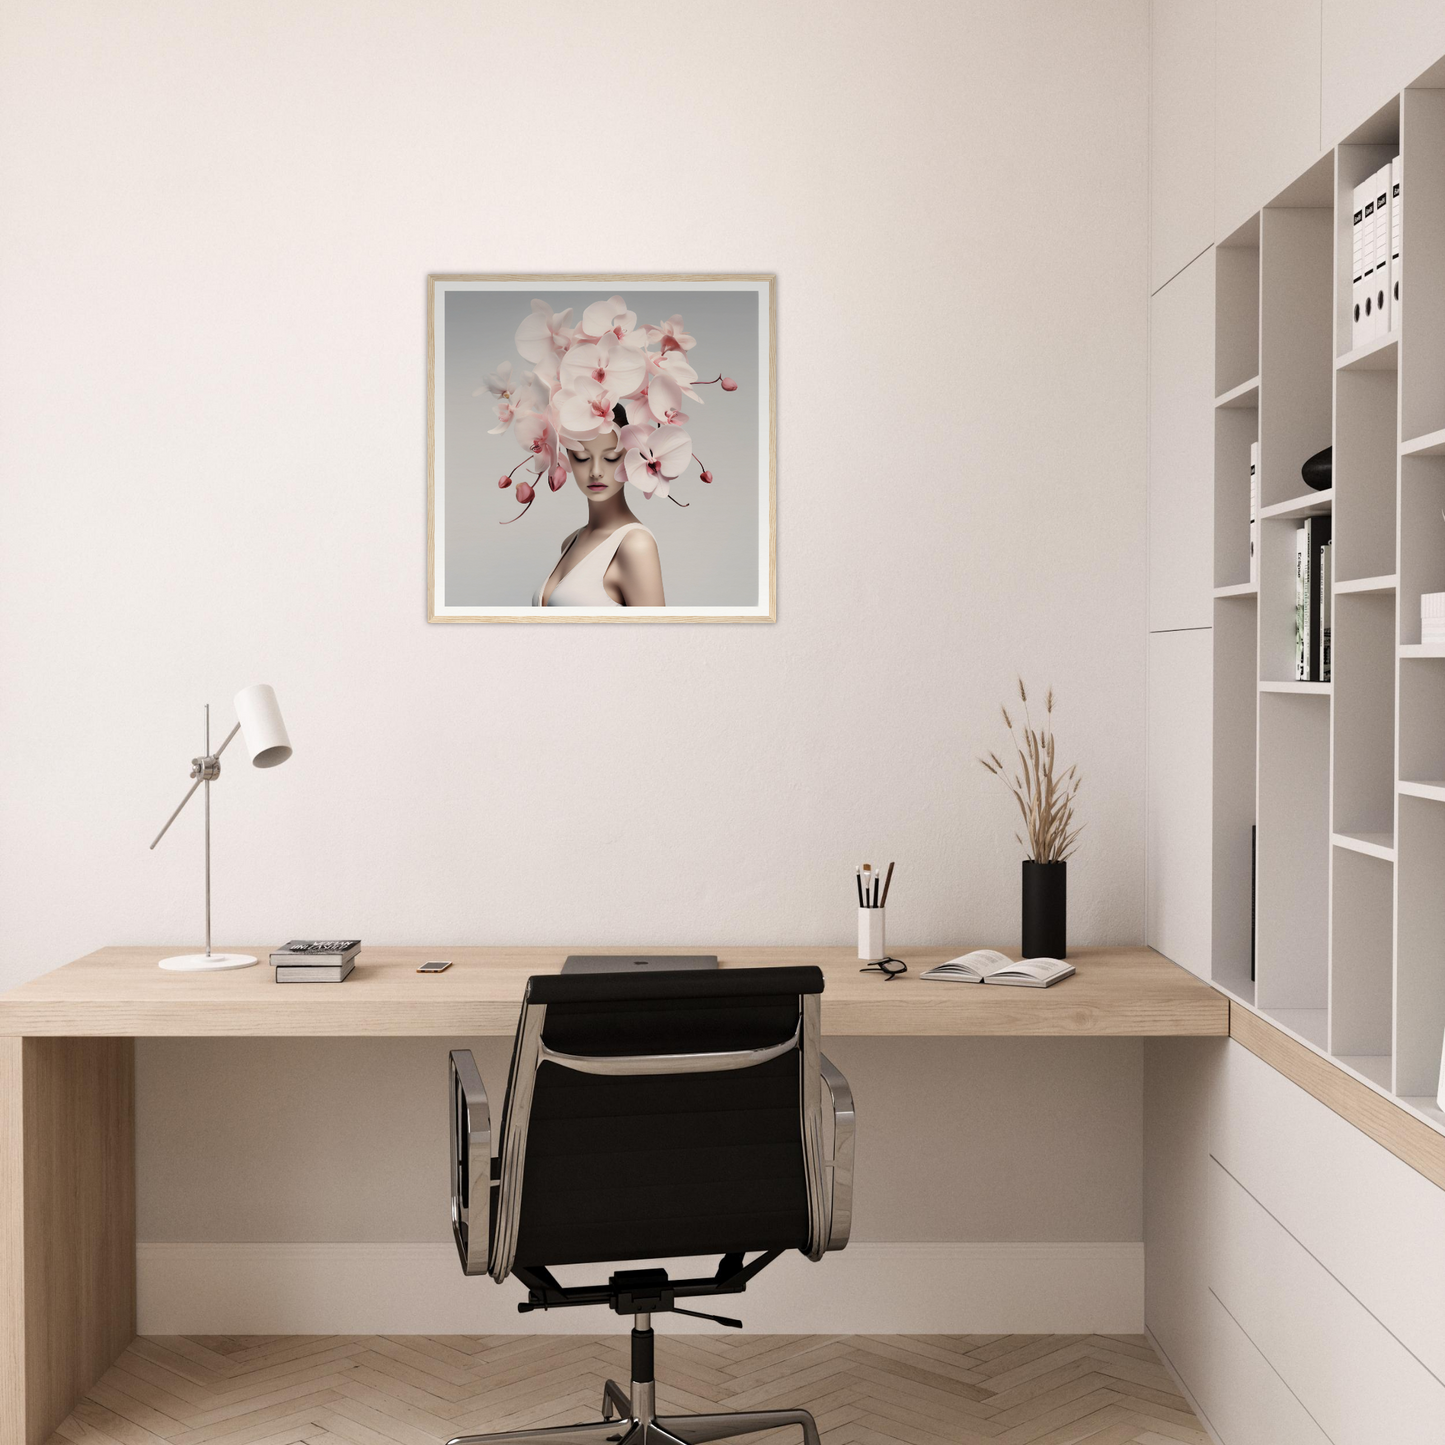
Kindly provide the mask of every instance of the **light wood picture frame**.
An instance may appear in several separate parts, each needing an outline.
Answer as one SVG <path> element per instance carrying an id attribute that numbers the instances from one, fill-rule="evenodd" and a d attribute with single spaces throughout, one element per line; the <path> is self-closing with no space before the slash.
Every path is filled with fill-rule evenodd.
<path id="1" fill-rule="evenodd" d="M 428 277 L 427 622 L 768 622 L 776 620 L 776 276 L 769 274 L 435 274 Z M 631 602 L 659 590 L 662 606 Z"/>

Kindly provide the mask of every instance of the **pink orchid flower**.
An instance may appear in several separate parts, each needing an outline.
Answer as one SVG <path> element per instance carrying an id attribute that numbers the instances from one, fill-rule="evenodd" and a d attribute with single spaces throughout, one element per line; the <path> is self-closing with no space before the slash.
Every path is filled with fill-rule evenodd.
<path id="1" fill-rule="evenodd" d="M 685 332 L 682 315 L 675 314 L 655 329 L 655 339 L 659 340 L 664 354 L 670 351 L 689 351 L 696 345 L 695 338 Z"/>
<path id="2" fill-rule="evenodd" d="M 650 381 L 644 380 L 642 387 L 630 397 L 624 399 L 622 403 L 631 427 L 650 430 L 655 421 L 648 401 Z"/>
<path id="3" fill-rule="evenodd" d="M 489 430 L 489 434 L 494 435 L 505 433 L 522 410 L 515 398 L 504 395 L 494 409 L 498 418 L 498 424 Z"/>
<path id="4" fill-rule="evenodd" d="M 665 425 L 652 432 L 650 436 L 629 435 L 628 441 L 632 443 L 623 461 L 626 482 L 636 487 L 649 499 L 654 495 L 667 496 L 670 482 L 680 475 L 692 457 L 692 445 L 690 435 L 679 426 Z M 630 426 L 624 431 L 634 434 L 634 428 Z"/>
<path id="5" fill-rule="evenodd" d="M 585 342 L 572 346 L 562 358 L 560 368 L 561 383 L 565 390 L 576 390 L 578 380 L 586 376 L 619 398 L 631 395 L 646 379 L 646 364 L 642 353 L 621 343 L 615 336 L 608 334 L 596 342 Z"/>
<path id="6" fill-rule="evenodd" d="M 473 396 L 481 396 L 484 391 L 499 398 L 505 398 L 512 394 L 514 387 L 511 377 L 512 365 L 511 361 L 503 361 L 495 370 L 486 377 L 483 386 L 474 391 Z"/>
<path id="7" fill-rule="evenodd" d="M 651 418 L 662 425 L 684 425 L 690 418 L 682 410 L 682 391 L 677 381 L 668 373 L 661 371 L 649 380 L 646 395 L 646 405 Z"/>
<path id="8" fill-rule="evenodd" d="M 692 388 L 692 384 L 698 380 L 698 374 L 679 350 L 659 353 L 645 353 L 649 374 L 649 384 L 659 376 L 666 376 L 676 383 L 681 392 L 699 405 L 703 404 L 702 398 Z"/>
<path id="9" fill-rule="evenodd" d="M 620 341 L 633 332 L 637 322 L 636 313 L 628 310 L 625 301 L 622 297 L 614 295 L 607 300 L 593 303 L 584 310 L 581 324 L 577 333 L 579 338 L 598 340 L 610 333 Z"/>
<path id="10" fill-rule="evenodd" d="M 531 313 L 519 324 L 514 339 L 518 352 L 527 360 L 535 365 L 540 364 L 550 354 L 562 354 L 571 343 L 573 334 L 570 328 L 573 312 L 571 307 L 560 313 L 554 313 L 550 305 L 541 299 L 534 299 L 531 304 Z"/>
<path id="11" fill-rule="evenodd" d="M 561 391 L 557 400 L 558 430 L 568 436 L 581 441 L 591 440 L 615 425 L 613 409 L 619 399 L 611 390 L 599 383 L 588 373 L 576 378 L 573 385 Z"/>
<path id="12" fill-rule="evenodd" d="M 539 473 L 548 471 L 556 459 L 556 434 L 550 421 L 543 415 L 536 413 L 527 413 L 519 418 L 516 424 L 515 434 L 524 451 L 532 452 L 535 460 L 533 464 Z"/>

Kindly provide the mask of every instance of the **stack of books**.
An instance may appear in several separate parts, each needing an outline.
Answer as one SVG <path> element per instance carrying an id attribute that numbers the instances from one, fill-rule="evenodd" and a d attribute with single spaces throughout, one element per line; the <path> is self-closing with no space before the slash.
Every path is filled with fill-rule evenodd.
<path id="1" fill-rule="evenodd" d="M 276 982 L 316 983 L 344 981 L 354 968 L 355 958 L 361 946 L 361 940 L 292 940 L 270 954 Z"/>
<path id="2" fill-rule="evenodd" d="M 1331 519 L 1328 515 L 1308 517 L 1296 533 L 1295 629 L 1295 679 L 1301 681 L 1329 682 L 1332 674 L 1332 566 Z"/>

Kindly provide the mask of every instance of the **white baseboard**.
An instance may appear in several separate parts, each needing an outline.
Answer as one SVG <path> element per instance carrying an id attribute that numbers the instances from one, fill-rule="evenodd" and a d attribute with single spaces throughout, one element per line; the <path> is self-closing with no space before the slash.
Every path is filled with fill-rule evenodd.
<path id="1" fill-rule="evenodd" d="M 794 1253 L 777 1260 L 742 1294 L 694 1303 L 742 1318 L 750 1333 L 1140 1333 L 1143 1328 L 1144 1244 L 1130 1243 L 858 1243 L 815 1264 Z M 517 1314 L 522 1286 L 463 1276 L 451 1244 L 268 1244 L 142 1243 L 137 1246 L 139 1331 L 143 1334 L 456 1334 L 605 1333 L 617 1326 L 598 1308 Z M 672 1315 L 666 1330 L 716 1330 L 717 1326 Z M 559 1270 L 564 1282 L 576 1282 L 587 1270 Z M 696 1260 L 672 1274 L 697 1273 Z"/>

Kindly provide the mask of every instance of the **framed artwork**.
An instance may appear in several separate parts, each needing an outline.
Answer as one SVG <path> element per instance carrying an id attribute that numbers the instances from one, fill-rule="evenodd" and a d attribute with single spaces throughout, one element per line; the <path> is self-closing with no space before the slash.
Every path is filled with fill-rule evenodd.
<path id="1" fill-rule="evenodd" d="M 775 276 L 561 275 L 434 275 L 428 278 L 428 621 L 435 622 L 775 621 Z"/>

